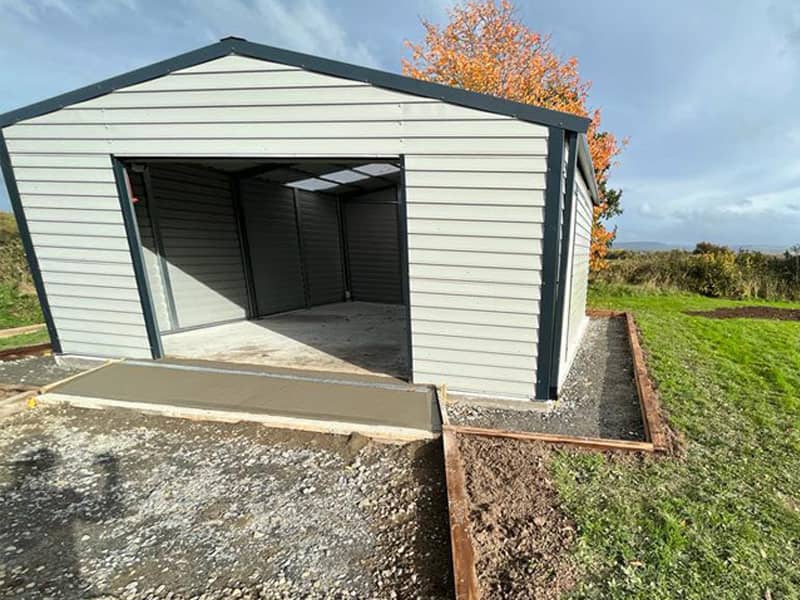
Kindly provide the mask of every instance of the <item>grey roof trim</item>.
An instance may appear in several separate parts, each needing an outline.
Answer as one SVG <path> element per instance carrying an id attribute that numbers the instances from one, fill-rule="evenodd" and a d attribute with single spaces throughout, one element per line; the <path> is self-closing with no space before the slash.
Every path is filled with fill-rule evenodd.
<path id="1" fill-rule="evenodd" d="M 419 96 L 438 99 L 450 103 L 488 112 L 510 116 L 521 120 L 582 133 L 588 129 L 589 119 L 571 114 L 515 102 L 487 95 L 411 78 L 396 74 L 254 43 L 235 37 L 227 37 L 218 42 L 136 70 L 0 115 L 0 128 L 58 110 L 66 106 L 104 95 L 118 89 L 160 77 L 173 71 L 183 69 L 227 55 L 234 54 L 298 67 L 311 71 L 342 78 L 364 82 L 375 86 Z"/>
<path id="2" fill-rule="evenodd" d="M 586 134 L 585 133 L 578 136 L 578 166 L 585 180 L 588 187 L 592 202 L 596 205 L 601 204 L 597 183 Z"/>

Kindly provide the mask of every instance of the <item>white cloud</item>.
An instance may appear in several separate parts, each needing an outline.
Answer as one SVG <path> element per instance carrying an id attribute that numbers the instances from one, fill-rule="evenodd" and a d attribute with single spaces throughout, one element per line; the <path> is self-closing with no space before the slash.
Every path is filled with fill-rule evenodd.
<path id="1" fill-rule="evenodd" d="M 183 4 L 187 11 L 192 27 L 201 24 L 211 41 L 230 35 L 245 37 L 254 41 L 370 66 L 377 66 L 379 62 L 371 50 L 357 36 L 347 32 L 342 25 L 343 17 L 336 9 L 337 5 L 316 0 L 300 0 L 293 2 L 284 2 L 277 0 L 255 0 L 249 3 L 242 0 L 212 0 L 200 4 L 184 0 Z"/>
<path id="2" fill-rule="evenodd" d="M 81 25 L 85 26 L 97 19 L 117 14 L 122 10 L 135 11 L 137 7 L 137 0 L 84 0 L 79 3 L 71 2 L 67 0 L 0 0 L 0 13 L 5 13 L 10 16 L 21 17 L 31 23 L 40 24 L 49 18 L 65 17 Z"/>

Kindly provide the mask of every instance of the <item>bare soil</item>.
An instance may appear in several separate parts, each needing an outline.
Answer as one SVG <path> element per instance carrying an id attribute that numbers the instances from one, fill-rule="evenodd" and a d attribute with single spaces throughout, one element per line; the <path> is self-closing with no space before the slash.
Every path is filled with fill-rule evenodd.
<path id="1" fill-rule="evenodd" d="M 570 559 L 570 551 L 576 536 L 575 524 L 560 510 L 558 497 L 547 468 L 551 450 L 545 444 L 462 435 L 458 438 L 464 466 L 470 506 L 470 529 L 476 553 L 477 575 L 482 597 L 509 599 L 559 599 L 574 586 L 576 578 Z"/>
<path id="2" fill-rule="evenodd" d="M 746 306 L 742 307 L 723 307 L 708 311 L 685 311 L 688 315 L 719 319 L 747 318 L 754 319 L 784 320 L 791 321 L 800 321 L 800 309 L 793 309 L 762 306 Z"/>

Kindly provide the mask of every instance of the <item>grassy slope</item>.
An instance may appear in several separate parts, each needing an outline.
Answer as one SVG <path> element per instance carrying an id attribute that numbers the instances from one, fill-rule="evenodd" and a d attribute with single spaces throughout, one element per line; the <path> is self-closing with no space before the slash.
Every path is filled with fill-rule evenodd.
<path id="1" fill-rule="evenodd" d="M 27 265 L 21 243 L 18 237 L 16 226 L 13 216 L 8 213 L 0 212 L 0 329 L 9 328 L 40 323 L 44 320 L 27 269 Z"/>
<path id="2" fill-rule="evenodd" d="M 681 311 L 711 309 L 738 303 L 679 294 L 656 295 L 619 287 L 592 290 L 591 306 L 634 311 L 642 332 L 651 370 L 672 423 L 686 438 L 686 455 L 679 459 L 642 459 L 561 452 L 553 464 L 560 494 L 579 527 L 579 542 L 576 557 L 589 583 L 575 592 L 577 597 L 604 598 L 768 598 L 800 598 L 800 323 L 757 320 L 718 320 L 687 316 Z"/>
<path id="3" fill-rule="evenodd" d="M 30 333 L 23 334 L 6 338 L 0 338 L 0 350 L 3 350 L 25 346 L 39 344 L 49 342 L 49 336 L 46 329 L 42 329 L 42 330 Z"/>
<path id="4" fill-rule="evenodd" d="M 13 287 L 0 283 L 0 329 L 3 329 L 41 323 L 43 319 L 36 295 L 23 294 Z"/>

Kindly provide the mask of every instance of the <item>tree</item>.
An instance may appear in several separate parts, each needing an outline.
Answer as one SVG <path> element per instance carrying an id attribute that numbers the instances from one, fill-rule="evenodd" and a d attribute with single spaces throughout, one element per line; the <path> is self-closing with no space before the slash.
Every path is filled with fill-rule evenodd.
<path id="1" fill-rule="evenodd" d="M 471 0 L 450 10 L 448 24 L 442 28 L 424 19 L 422 23 L 425 30 L 424 40 L 419 45 L 406 40 L 412 58 L 402 60 L 403 74 L 416 78 L 506 98 L 515 101 L 576 114 L 590 119 L 587 137 L 597 181 L 601 204 L 594 212 L 590 264 L 593 271 L 607 267 L 605 256 L 617 230 L 608 230 L 604 224 L 609 218 L 621 213 L 621 191 L 607 188 L 609 173 L 626 140 L 618 141 L 612 133 L 601 129 L 601 111 L 587 107 L 591 83 L 580 78 L 577 59 L 572 57 L 562 61 L 550 46 L 550 37 L 533 32 L 517 19 L 510 0 Z"/>

